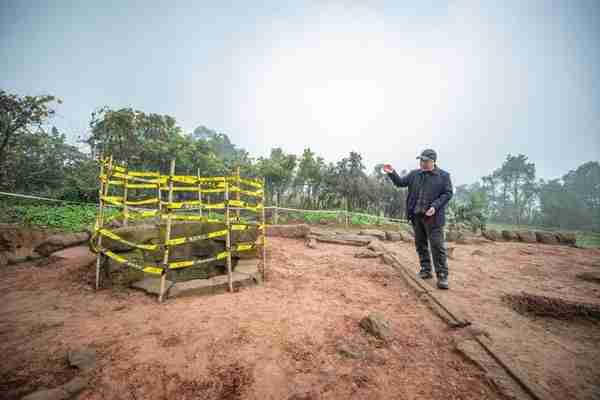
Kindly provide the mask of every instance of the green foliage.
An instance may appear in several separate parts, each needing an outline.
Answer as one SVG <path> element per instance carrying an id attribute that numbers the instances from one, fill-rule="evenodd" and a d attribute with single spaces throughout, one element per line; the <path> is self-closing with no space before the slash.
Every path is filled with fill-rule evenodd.
<path id="1" fill-rule="evenodd" d="M 32 204 L 28 205 L 20 204 L 10 204 L 2 203 L 0 206 L 2 213 L 2 222 L 15 223 L 54 229 L 62 231 L 81 231 L 93 227 L 96 217 L 96 207 L 92 205 L 48 205 Z M 107 212 L 107 217 L 114 215 L 116 211 L 108 209 Z"/>
<path id="2" fill-rule="evenodd" d="M 486 227 L 487 219 L 486 211 L 488 207 L 488 202 L 486 194 L 477 184 L 470 188 L 465 185 L 457 187 L 457 196 L 451 200 L 448 213 L 448 224 L 450 229 L 454 229 L 460 224 L 468 226 L 472 232 L 483 231 Z"/>

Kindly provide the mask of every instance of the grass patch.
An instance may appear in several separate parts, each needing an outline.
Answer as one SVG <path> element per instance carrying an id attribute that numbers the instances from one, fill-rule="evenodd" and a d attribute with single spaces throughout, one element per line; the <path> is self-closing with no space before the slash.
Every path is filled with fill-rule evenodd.
<path id="1" fill-rule="evenodd" d="M 27 226 L 32 226 L 57 230 L 60 231 L 82 231 L 93 227 L 96 217 L 97 208 L 93 205 L 61 205 L 29 204 L 14 204 L 0 203 L 0 222 L 7 223 L 15 223 Z M 108 216 L 114 215 L 118 210 L 106 209 Z"/>

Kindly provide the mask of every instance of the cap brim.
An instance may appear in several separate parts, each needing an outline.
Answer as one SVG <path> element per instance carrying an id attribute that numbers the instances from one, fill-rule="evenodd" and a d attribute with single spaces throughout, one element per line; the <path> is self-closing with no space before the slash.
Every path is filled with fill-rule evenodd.
<path id="1" fill-rule="evenodd" d="M 416 159 L 425 160 L 434 160 L 430 158 L 425 156 L 417 156 Z"/>

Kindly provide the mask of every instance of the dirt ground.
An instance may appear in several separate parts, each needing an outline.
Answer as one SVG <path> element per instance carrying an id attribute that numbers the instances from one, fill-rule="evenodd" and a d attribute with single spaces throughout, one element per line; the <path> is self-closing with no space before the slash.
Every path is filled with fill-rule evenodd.
<path id="1" fill-rule="evenodd" d="M 377 259 L 355 259 L 356 247 L 319 243 L 317 249 L 309 249 L 300 240 L 271 238 L 269 250 L 269 273 L 263 285 L 221 295 L 173 299 L 160 306 L 155 298 L 132 290 L 106 289 L 96 292 L 92 289 L 93 273 L 90 256 L 80 247 L 65 251 L 66 260 L 51 260 L 40 267 L 32 263 L 6 267 L 0 286 L 0 345 L 4 360 L 0 364 L 0 398 L 15 399 L 40 388 L 60 386 L 78 373 L 67 366 L 66 352 L 84 347 L 96 348 L 98 359 L 89 388 L 78 395 L 81 399 L 504 399 L 482 369 L 454 350 L 453 340 L 458 333 L 432 314 L 394 270 Z M 437 294 L 487 332 L 512 361 L 525 368 L 528 378 L 536 380 L 559 398 L 597 398 L 600 358 L 600 324 L 590 320 L 557 321 L 518 314 L 500 298 L 505 294 L 525 292 L 600 303 L 600 285 L 576 279 L 576 273 L 600 270 L 600 251 L 538 245 L 506 243 L 456 246 L 456 260 L 450 260 L 451 290 Z M 389 344 L 378 341 L 359 328 L 359 320 L 371 312 L 381 312 L 391 323 L 393 339 Z M 416 271 L 416 256 L 411 243 L 396 243 L 387 246 Z M 484 256 L 471 255 L 475 249 L 484 251 Z"/>
<path id="2" fill-rule="evenodd" d="M 491 336 L 495 346 L 508 362 L 531 382 L 537 385 L 545 398 L 566 399 L 600 399 L 600 321 L 581 317 L 565 319 L 547 318 L 516 312 L 505 299 L 506 295 L 517 295 L 526 294 L 549 297 L 574 303 L 587 303 L 600 308 L 600 284 L 576 278 L 579 273 L 600 273 L 600 249 L 585 249 L 539 244 L 489 242 L 475 245 L 448 244 L 454 249 L 454 259 L 449 261 L 451 291 L 437 293 L 441 300 Z M 416 251 L 405 244 L 388 246 L 408 265 L 418 266 Z"/>

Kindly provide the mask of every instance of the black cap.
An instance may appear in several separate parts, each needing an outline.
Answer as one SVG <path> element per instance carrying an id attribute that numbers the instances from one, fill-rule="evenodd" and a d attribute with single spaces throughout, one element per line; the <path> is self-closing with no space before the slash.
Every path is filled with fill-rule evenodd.
<path id="1" fill-rule="evenodd" d="M 427 149 L 423 151 L 422 152 L 417 158 L 418 159 L 425 160 L 429 160 L 436 161 L 437 159 L 437 153 L 432 149 Z"/>

